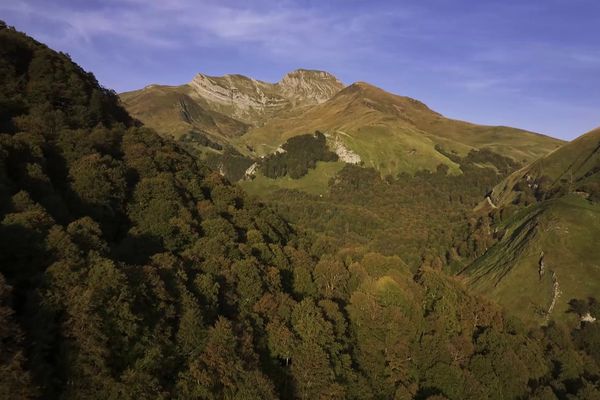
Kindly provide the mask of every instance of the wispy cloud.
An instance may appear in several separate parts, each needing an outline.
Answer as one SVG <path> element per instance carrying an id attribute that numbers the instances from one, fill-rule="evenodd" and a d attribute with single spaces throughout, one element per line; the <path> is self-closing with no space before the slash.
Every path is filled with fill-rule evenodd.
<path id="1" fill-rule="evenodd" d="M 97 74 L 101 82 L 118 90 L 130 90 L 153 82 L 178 83 L 188 81 L 196 72 L 261 74 L 260 79 L 277 79 L 288 69 L 300 67 L 321 68 L 340 74 L 343 81 L 366 80 L 398 93 L 423 99 L 442 112 L 455 110 L 483 114 L 483 101 L 513 119 L 503 123 L 533 127 L 528 121 L 532 114 L 521 110 L 543 97 L 583 107 L 582 112 L 566 107 L 577 122 L 600 103 L 599 93 L 600 45 L 596 40 L 595 23 L 600 11 L 598 0 L 558 0 L 483 2 L 472 0 L 405 0 L 398 2 L 382 0 L 87 0 L 0 0 L 0 16 L 57 49 L 71 53 L 76 61 Z M 586 121 L 595 120 L 591 111 Z M 549 110 L 558 106 L 546 103 Z M 467 119 L 473 116 L 454 114 Z"/>
<path id="2" fill-rule="evenodd" d="M 130 0 L 109 0 L 100 7 L 88 8 L 73 8 L 71 4 L 54 3 L 50 11 L 47 2 L 42 6 L 39 0 L 26 0 L 16 5 L 8 3 L 0 5 L 0 9 L 56 25 L 56 30 L 44 34 L 52 36 L 53 41 L 69 46 L 90 46 L 96 39 L 110 37 L 136 44 L 161 48 L 174 48 L 215 45 L 236 46 L 246 44 L 251 44 L 273 55 L 306 56 L 308 47 L 315 56 L 323 56 L 349 45 L 361 46 L 369 35 L 367 24 L 376 17 L 371 14 L 349 16 L 336 13 L 324 14 L 315 9 L 300 7 L 293 2 L 254 2 L 250 8 L 245 2 L 180 0 L 152 1 Z"/>

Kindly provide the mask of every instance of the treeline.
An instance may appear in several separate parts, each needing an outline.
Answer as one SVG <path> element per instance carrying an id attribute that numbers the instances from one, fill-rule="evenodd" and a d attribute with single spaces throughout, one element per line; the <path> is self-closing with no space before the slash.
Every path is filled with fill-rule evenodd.
<path id="1" fill-rule="evenodd" d="M 19 33 L 0 24 L 0 91 L 7 101 L 26 105 L 3 114 L 4 126 L 0 138 L 0 398 L 23 399 L 290 399 L 503 399 L 510 398 L 565 399 L 598 397 L 599 367 L 593 333 L 572 341 L 570 331 L 555 325 L 530 331 L 484 300 L 467 293 L 460 283 L 425 265 L 413 272 L 399 256 L 382 254 L 360 246 L 335 247 L 327 237 L 296 232 L 284 219 L 247 196 L 172 142 L 160 138 L 154 131 L 134 126 L 111 93 L 99 88 L 93 79 L 67 59 Z M 100 93 L 103 107 L 95 124 L 85 118 L 92 93 Z M 365 188 L 369 179 L 353 179 L 358 172 L 350 169 L 344 184 Z M 46 87 L 46 99 L 29 100 L 29 88 Z M 28 71 L 44 63 L 48 74 L 36 75 Z M 65 90 L 63 79 L 82 90 Z M 16 78 L 19 90 L 7 91 Z M 73 113 L 62 116 L 65 103 Z M 362 191 L 360 202 L 370 201 Z"/>
<path id="2" fill-rule="evenodd" d="M 221 151 L 223 150 L 223 146 L 220 144 L 212 140 L 205 134 L 201 132 L 193 130 L 183 135 L 179 140 L 185 144 L 189 144 L 201 146 L 210 148 L 214 150 Z"/>
<path id="3" fill-rule="evenodd" d="M 246 171 L 255 163 L 257 171 L 268 177 L 273 179 L 289 175 L 292 179 L 298 179 L 307 174 L 310 169 L 314 169 L 318 161 L 334 161 L 338 159 L 337 155 L 328 148 L 325 135 L 319 131 L 314 134 L 309 134 L 292 137 L 275 152 L 261 159 L 253 159 L 242 154 L 231 146 L 225 146 L 221 153 L 211 152 L 203 156 L 206 163 L 212 168 L 217 170 L 231 182 L 235 182 L 252 176 L 246 176 Z M 182 137 L 182 143 L 187 144 L 193 143 L 207 146 L 211 143 L 205 144 L 200 136 L 190 134 Z"/>
<path id="4" fill-rule="evenodd" d="M 270 178 L 276 178 L 288 175 L 293 179 L 297 179 L 307 174 L 309 169 L 314 169 L 316 165 L 317 161 L 337 161 L 337 155 L 328 148 L 325 135 L 318 131 L 313 134 L 308 134 L 293 137 L 289 139 L 281 146 L 281 150 L 274 153 L 264 158 L 260 163 L 260 171 L 266 176 Z"/>
<path id="5" fill-rule="evenodd" d="M 483 148 L 478 150 L 473 149 L 469 151 L 465 157 L 460 156 L 454 152 L 445 150 L 440 144 L 435 146 L 436 151 L 442 154 L 451 160 L 461 165 L 461 169 L 463 170 L 471 168 L 475 165 L 481 167 L 486 166 L 495 169 L 499 175 L 506 175 L 520 168 L 522 165 L 511 158 L 503 156 L 487 148 Z"/>

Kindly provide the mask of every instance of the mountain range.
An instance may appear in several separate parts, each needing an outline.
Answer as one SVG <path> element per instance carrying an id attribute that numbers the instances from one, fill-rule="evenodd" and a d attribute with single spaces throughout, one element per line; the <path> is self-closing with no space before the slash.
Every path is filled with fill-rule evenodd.
<path id="1" fill-rule="evenodd" d="M 417 100 L 392 94 L 367 83 L 360 82 L 345 86 L 330 73 L 319 71 L 298 70 L 285 75 L 280 82 L 273 84 L 259 81 L 239 75 L 212 77 L 199 74 L 188 84 L 177 86 L 152 85 L 140 90 L 121 94 L 121 99 L 130 113 L 145 124 L 177 139 L 185 138 L 192 132 L 205 136 L 210 142 L 232 147 L 245 156 L 255 160 L 274 152 L 291 137 L 320 130 L 327 134 L 330 145 L 351 154 L 364 165 L 377 169 L 383 175 L 396 175 L 402 172 L 413 173 L 422 169 L 433 171 L 440 164 L 448 165 L 451 173 L 460 173 L 458 164 L 436 149 L 441 145 L 446 151 L 465 156 L 470 150 L 486 148 L 507 156 L 520 163 L 527 163 L 559 147 L 564 142 L 551 137 L 514 128 L 499 126 L 483 126 L 446 118 Z M 204 152 L 220 153 L 213 147 L 208 149 L 201 144 L 200 149 Z"/>

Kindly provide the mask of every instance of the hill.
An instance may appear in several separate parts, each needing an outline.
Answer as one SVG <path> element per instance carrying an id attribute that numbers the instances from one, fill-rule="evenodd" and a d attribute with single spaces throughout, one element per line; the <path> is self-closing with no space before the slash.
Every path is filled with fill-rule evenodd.
<path id="1" fill-rule="evenodd" d="M 160 132 L 172 135 L 177 138 L 190 131 L 196 130 L 223 140 L 239 136 L 247 132 L 250 127 L 262 125 L 275 115 L 284 114 L 292 109 L 318 104 L 328 99 L 342 88 L 343 84 L 327 72 L 300 69 L 287 74 L 278 83 L 269 83 L 256 80 L 240 75 L 226 75 L 222 77 L 214 77 L 198 74 L 190 83 L 179 86 L 151 85 L 143 89 L 121 94 L 122 101 L 132 115 Z"/>
<path id="2" fill-rule="evenodd" d="M 491 200 L 498 206 L 506 206 L 512 203 L 528 203 L 568 192 L 578 192 L 581 196 L 597 198 L 600 168 L 600 128 L 579 137 L 566 145 L 515 172 L 502 183 L 495 187 L 491 195 Z"/>
<path id="3" fill-rule="evenodd" d="M 121 107 L 116 96 L 65 56 L 0 23 L 0 91 L 3 103 L 0 142 L 0 398 L 23 399 L 308 399 L 415 399 L 593 398 L 599 395 L 598 325 L 591 323 L 572 331 L 562 325 L 528 331 L 516 320 L 507 318 L 499 308 L 470 293 L 458 282 L 429 267 L 412 273 L 400 258 L 354 248 L 338 249 L 295 229 L 271 209 L 253 201 L 174 142 L 136 124 Z M 580 303 L 577 310 L 596 313 L 597 304 Z"/>
<path id="4" fill-rule="evenodd" d="M 178 137 L 194 129 L 205 133 L 224 146 L 232 146 L 238 152 L 254 160 L 273 153 L 291 137 L 322 130 L 327 136 L 330 147 L 351 155 L 353 160 L 378 170 L 384 176 L 407 172 L 412 174 L 423 169 L 434 171 L 440 163 L 447 165 L 452 173 L 460 173 L 458 165 L 437 148 L 464 157 L 470 150 L 487 149 L 509 157 L 519 163 L 528 163 L 557 148 L 563 142 L 546 136 L 507 127 L 482 126 L 446 118 L 417 100 L 392 94 L 361 81 L 344 88 L 332 75 L 322 72 L 301 70 L 289 74 L 276 84 L 270 84 L 237 75 L 217 78 L 198 75 L 190 84 L 176 87 L 151 86 L 143 90 L 121 94 L 124 104 L 133 115 L 159 131 Z"/>
<path id="5" fill-rule="evenodd" d="M 491 201 L 481 206 L 480 210 L 489 209 L 492 203 L 495 208 L 490 213 L 497 221 L 491 228 L 500 233 L 499 241 L 464 271 L 471 286 L 488 294 L 511 311 L 528 320 L 546 321 L 550 318 L 565 319 L 574 316 L 567 313 L 571 299 L 591 297 L 600 292 L 600 249 L 596 244 L 596 239 L 600 237 L 600 173 L 600 129 L 584 135 L 524 168 L 512 174 L 494 188 L 490 197 Z"/>
<path id="6" fill-rule="evenodd" d="M 458 165 L 435 148 L 440 146 L 449 152 L 464 156 L 471 150 L 485 148 L 509 157 L 519 163 L 531 161 L 557 148 L 562 142 L 556 139 L 512 128 L 481 126 L 445 118 L 417 100 L 391 94 L 366 83 L 355 83 L 342 90 L 326 102 L 303 110 L 296 115 L 274 118 L 263 126 L 252 129 L 241 137 L 241 141 L 253 148 L 260 154 L 268 154 L 289 137 L 305 132 L 320 130 L 329 134 L 332 141 L 341 143 L 353 152 L 359 155 L 364 165 L 377 169 L 384 175 L 396 175 L 400 172 L 413 173 L 422 169 L 433 171 L 440 164 L 446 164 L 452 172 L 458 172 Z"/>

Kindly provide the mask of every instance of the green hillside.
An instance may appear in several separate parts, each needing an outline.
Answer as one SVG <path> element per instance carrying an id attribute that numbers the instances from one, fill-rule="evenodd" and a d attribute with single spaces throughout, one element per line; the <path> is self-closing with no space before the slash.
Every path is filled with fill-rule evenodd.
<path id="1" fill-rule="evenodd" d="M 491 201 L 482 203 L 480 210 L 488 210 L 495 221 L 492 228 L 499 233 L 499 241 L 463 272 L 472 287 L 496 300 L 508 309 L 525 319 L 542 322 L 548 319 L 564 319 L 573 318 L 573 314 L 566 314 L 571 299 L 593 297 L 600 293 L 600 247 L 596 242 L 600 235 L 600 173 L 600 130 L 595 130 L 584 135 L 548 155 L 513 173 L 495 187 L 490 196 Z M 551 313 L 547 311 L 556 297 Z M 546 271 L 540 276 L 541 269 Z"/>
<path id="2" fill-rule="evenodd" d="M 384 180 L 376 169 L 340 163 L 317 163 L 316 168 L 300 179 L 285 178 L 271 179 L 259 174 L 252 180 L 245 180 L 239 183 L 246 191 L 273 206 L 292 223 L 308 230 L 340 247 L 359 247 L 389 255 L 396 255 L 415 271 L 422 265 L 454 270 L 459 269 L 482 252 L 486 242 L 468 239 L 472 210 L 480 201 L 483 194 L 489 192 L 504 177 L 515 168 L 513 161 L 490 151 L 472 151 L 465 158 L 447 154 L 460 168 L 460 174 L 449 174 L 449 169 L 439 165 L 434 174 L 424 169 L 412 175 L 402 174 L 395 178 L 388 176 Z"/>
<path id="3" fill-rule="evenodd" d="M 600 248 L 596 239 L 600 237 L 600 203 L 593 203 L 576 195 L 569 195 L 530 206 L 501 222 L 496 228 L 503 231 L 503 238 L 465 270 L 470 286 L 496 300 L 504 307 L 525 320 L 545 322 L 551 318 L 561 320 L 576 318 L 574 314 L 567 314 L 570 300 L 597 296 L 600 291 Z"/>
<path id="4" fill-rule="evenodd" d="M 120 96 L 131 115 L 160 132 L 175 138 L 179 138 L 189 132 L 194 131 L 202 132 L 213 136 L 215 140 L 222 142 L 229 138 L 242 135 L 249 129 L 249 125 L 220 113 L 209 109 L 193 99 L 189 90 L 179 87 L 153 85 L 139 91 L 125 93 Z"/>
<path id="5" fill-rule="evenodd" d="M 365 83 L 356 83 L 344 88 L 331 82 L 334 78 L 327 74 L 325 78 L 314 78 L 304 85 L 316 88 L 326 87 L 325 92 L 320 92 L 320 101 L 311 103 L 297 96 L 294 101 L 286 100 L 277 85 L 251 80 L 242 76 L 204 77 L 198 82 L 176 87 L 151 86 L 141 90 L 122 94 L 121 98 L 132 115 L 158 131 L 178 138 L 190 130 L 199 130 L 223 145 L 228 144 L 241 153 L 254 159 L 271 154 L 292 137 L 321 130 L 327 134 L 330 145 L 340 147 L 358 156 L 365 167 L 375 168 L 384 176 L 406 172 L 411 174 L 424 169 L 434 171 L 439 164 L 447 165 L 453 174 L 460 173 L 458 165 L 435 148 L 439 146 L 458 156 L 465 156 L 470 150 L 487 149 L 511 158 L 521 164 L 530 162 L 558 148 L 563 141 L 542 135 L 507 127 L 482 126 L 445 118 L 417 100 L 392 94 Z M 231 87 L 235 87 L 235 98 L 222 98 Z M 264 94 L 260 100 L 253 97 L 251 88 Z"/>
<path id="6" fill-rule="evenodd" d="M 494 203 L 500 207 L 512 203 L 519 203 L 536 201 L 532 197 L 539 199 L 551 197 L 569 192 L 580 192 L 579 195 L 598 198 L 600 178 L 600 128 L 579 137 L 573 141 L 518 171 L 512 174 L 506 181 L 494 188 L 491 197 Z"/>
<path id="7" fill-rule="evenodd" d="M 512 128 L 481 126 L 445 118 L 414 99 L 394 95 L 365 83 L 356 83 L 342 90 L 327 102 L 305 109 L 293 116 L 274 118 L 262 126 L 250 130 L 239 139 L 261 154 L 268 154 L 290 137 L 305 132 L 320 130 L 328 133 L 358 155 L 365 165 L 377 169 L 384 175 L 396 175 L 401 172 L 413 173 L 422 169 L 433 171 L 440 164 L 445 164 L 453 171 L 458 172 L 458 165 L 436 150 L 436 144 L 463 157 L 471 150 L 486 148 L 512 158 L 519 163 L 532 161 L 560 146 L 562 141 L 545 136 Z"/>

